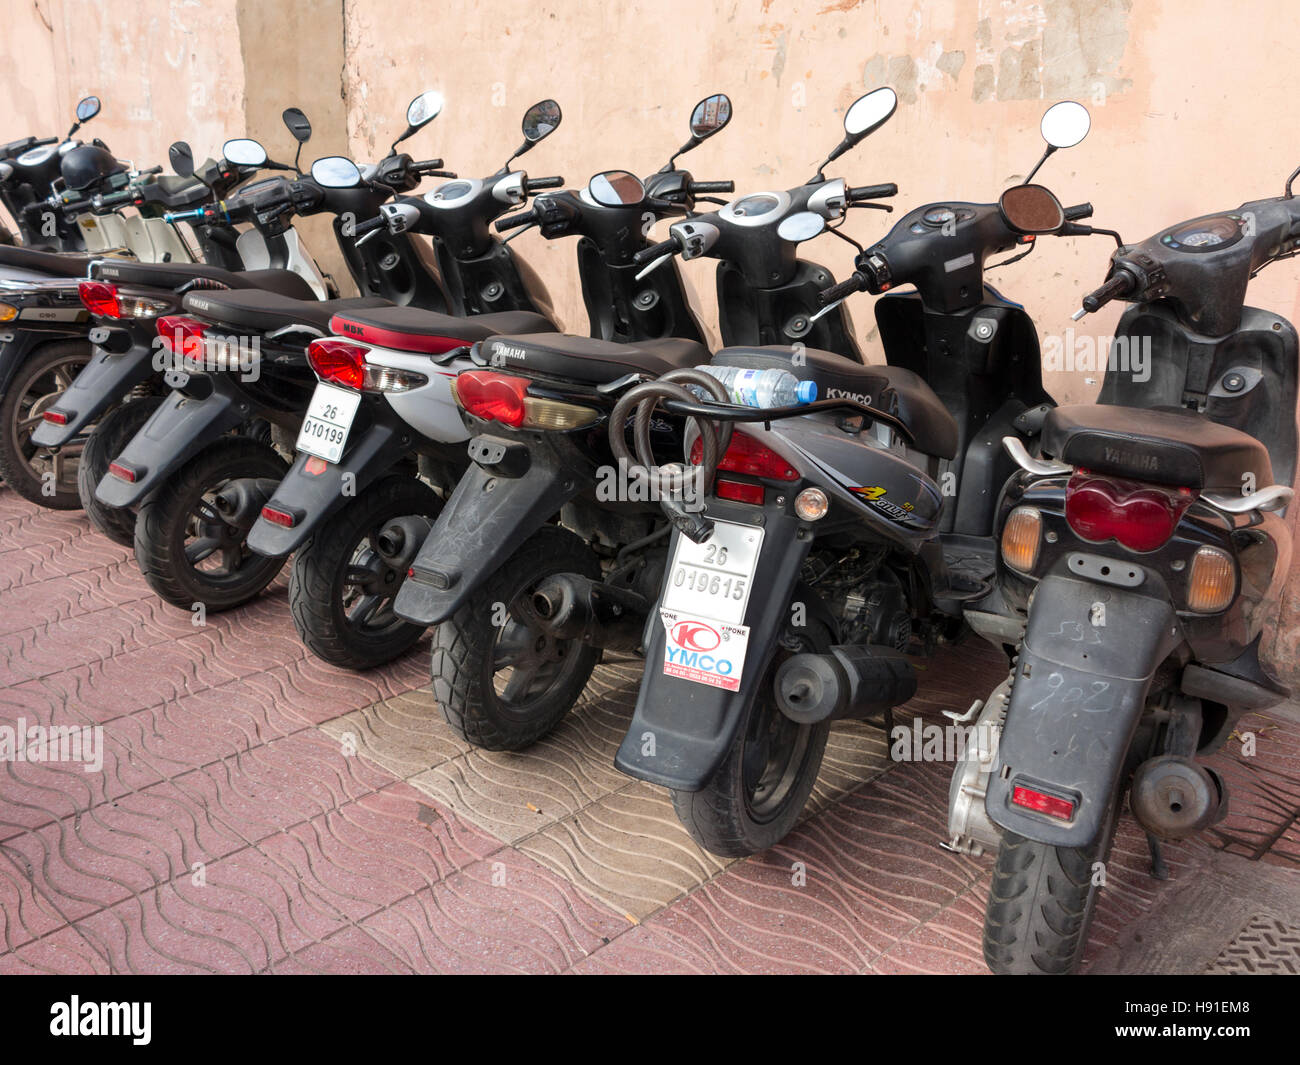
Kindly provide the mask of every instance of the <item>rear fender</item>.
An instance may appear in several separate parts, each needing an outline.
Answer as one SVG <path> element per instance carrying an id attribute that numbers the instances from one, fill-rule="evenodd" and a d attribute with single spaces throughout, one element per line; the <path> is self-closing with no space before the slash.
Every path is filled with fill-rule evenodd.
<path id="1" fill-rule="evenodd" d="M 115 404 L 121 400 L 138 384 L 149 378 L 154 372 L 152 347 L 136 344 L 122 354 L 112 354 L 96 348 L 92 359 L 79 373 L 55 405 L 55 409 L 66 414 L 68 419 L 64 426 L 43 421 L 32 434 L 32 442 L 41 447 L 58 447 L 68 442 Z"/>
<path id="2" fill-rule="evenodd" d="M 1149 571 L 1140 587 L 1124 588 L 1079 579 L 1061 569 L 1040 581 L 1032 602 L 998 750 L 998 762 L 990 779 L 985 802 L 989 819 L 1007 831 L 1053 846 L 1085 847 L 1100 833 L 1156 670 L 1182 640 L 1168 591 L 1159 577 Z M 1012 804 L 1013 790 L 1020 785 L 1074 802 L 1074 814 L 1068 822 Z"/>
<path id="3" fill-rule="evenodd" d="M 744 620 L 750 631 L 739 686 L 735 691 L 666 674 L 667 631 L 657 604 L 647 627 L 646 664 L 633 718 L 616 756 L 615 766 L 627 775 L 679 791 L 697 791 L 706 786 L 726 756 L 740 726 L 758 695 L 781 632 L 790 621 L 791 601 L 813 537 L 795 516 L 771 505 L 762 512 L 764 536 Z M 709 501 L 709 517 L 752 524 L 758 513 L 755 508 Z M 674 558 L 680 535 L 674 531 L 668 559 Z"/>
<path id="4" fill-rule="evenodd" d="M 46 342 L 85 339 L 88 329 L 85 325 L 67 328 L 52 327 L 32 328 L 12 328 L 6 331 L 0 331 L 0 398 L 5 393 L 10 382 L 21 366 L 36 349 Z"/>

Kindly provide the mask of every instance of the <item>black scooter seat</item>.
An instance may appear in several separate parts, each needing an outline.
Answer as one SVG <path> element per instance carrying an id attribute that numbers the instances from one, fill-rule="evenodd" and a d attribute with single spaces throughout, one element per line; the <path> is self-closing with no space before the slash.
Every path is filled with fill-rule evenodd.
<path id="1" fill-rule="evenodd" d="M 93 266 L 92 276 L 96 279 L 125 284 L 132 284 L 173 289 L 178 288 L 196 279 L 203 279 L 233 289 L 262 289 L 288 297 L 306 300 L 315 300 L 315 293 L 305 279 L 291 271 L 280 269 L 245 271 L 231 271 L 205 264 L 187 263 L 145 263 L 128 260 L 100 259 Z"/>
<path id="2" fill-rule="evenodd" d="M 1256 489 L 1273 484 L 1271 465 L 1265 444 L 1244 432 L 1215 422 L 1204 416 L 1182 408 L 1145 409 L 1113 405 L 1083 404 L 1057 407 L 1046 416 L 1042 432 L 1042 450 L 1050 456 L 1092 472 L 1199 491 L 1240 493 L 1251 477 Z"/>
<path id="3" fill-rule="evenodd" d="M 222 324 L 258 332 L 268 332 L 295 325 L 305 325 L 323 337 L 329 333 L 331 319 L 335 314 L 392 306 L 388 300 L 373 297 L 328 300 L 298 299 L 259 289 L 208 291 L 188 292 L 182 301 L 185 310 Z"/>
<path id="4" fill-rule="evenodd" d="M 0 245 L 0 266 L 5 266 L 25 269 L 60 277 L 87 277 L 91 263 L 98 257 L 84 255 L 46 252 L 20 246 Z"/>
<path id="5" fill-rule="evenodd" d="M 408 306 L 389 305 L 377 310 L 336 315 L 330 327 L 335 334 L 391 349 L 419 353 L 437 354 L 485 340 L 507 332 L 543 333 L 555 331 L 555 326 L 543 316 L 530 311 L 510 311 L 460 318 Z"/>
<path id="6" fill-rule="evenodd" d="M 802 359 L 793 358 L 797 351 L 787 346 L 736 346 L 722 349 L 713 356 L 713 364 L 755 369 L 779 368 L 787 370 L 800 380 L 812 380 L 818 384 L 818 400 L 835 399 L 853 400 L 891 415 L 899 420 L 912 436 L 916 450 L 924 454 L 947 459 L 953 458 L 958 450 L 959 432 L 955 419 L 930 386 L 918 374 L 901 367 L 859 363 L 838 354 L 814 349 L 800 349 Z"/>
<path id="7" fill-rule="evenodd" d="M 709 351 L 698 342 L 679 338 L 666 338 L 620 343 L 580 336 L 559 333 L 548 335 L 500 335 L 483 345 L 483 355 L 494 365 L 563 378 L 576 383 L 599 384 L 611 382 L 632 373 L 645 373 L 658 376 L 675 369 L 697 366 L 708 361 Z"/>

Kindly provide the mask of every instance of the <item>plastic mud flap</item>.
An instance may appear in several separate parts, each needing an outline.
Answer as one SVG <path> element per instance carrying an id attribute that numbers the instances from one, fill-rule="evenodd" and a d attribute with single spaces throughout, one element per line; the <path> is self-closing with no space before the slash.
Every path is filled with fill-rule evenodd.
<path id="1" fill-rule="evenodd" d="M 1122 588 L 1055 574 L 1042 579 L 1035 592 L 998 750 L 998 764 L 989 782 L 985 802 L 989 818 L 1004 829 L 1047 845 L 1081 847 L 1090 844 L 1100 831 L 1155 672 L 1180 640 L 1176 618 L 1164 585 L 1150 573 L 1140 587 Z M 1073 804 L 1069 819 L 1038 812 L 1012 802 L 1015 789 L 1022 787 Z"/>
<path id="2" fill-rule="evenodd" d="M 122 354 L 112 354 L 96 349 L 90 361 L 77 375 L 70 386 L 53 406 L 67 415 L 67 424 L 59 425 L 46 421 L 37 427 L 30 440 L 40 447 L 56 447 L 67 443 L 112 406 L 121 400 L 136 386 L 154 373 L 152 347 L 136 344 Z"/>
<path id="3" fill-rule="evenodd" d="M 401 459 L 411 448 L 411 431 L 393 415 L 375 421 L 363 431 L 352 433 L 346 451 L 339 463 L 327 463 L 322 459 L 300 452 L 266 505 L 292 517 L 292 528 L 276 524 L 260 516 L 251 528 L 247 542 L 250 549 L 259 554 L 274 557 L 288 555 L 307 541 L 317 526 Z M 386 402 L 380 410 L 388 410 Z"/>
<path id="4" fill-rule="evenodd" d="M 426 626 L 442 622 L 457 611 L 489 575 L 502 565 L 538 528 L 559 512 L 589 478 L 571 456 L 562 455 L 553 442 L 481 435 L 470 440 L 469 453 L 474 462 L 458 483 L 416 557 L 409 576 L 394 599 L 394 612 L 403 619 Z"/>
<path id="5" fill-rule="evenodd" d="M 172 392 L 115 459 L 114 463 L 132 471 L 136 479 L 129 481 L 110 472 L 99 481 L 95 494 L 99 502 L 116 507 L 135 506 L 168 476 L 209 444 L 242 423 L 248 417 L 248 402 L 236 383 L 225 374 L 204 375 L 213 389 L 205 399 L 195 399 L 179 391 Z"/>
<path id="6" fill-rule="evenodd" d="M 752 580 L 752 590 L 743 621 L 750 631 L 737 690 L 666 674 L 668 634 L 657 604 L 648 625 L 645 670 L 631 724 L 615 757 L 616 768 L 630 776 L 679 791 L 699 791 L 708 783 L 724 759 L 751 704 L 760 694 L 780 635 L 790 618 L 791 600 L 813 537 L 800 533 L 799 519 L 772 506 L 762 510 L 764 535 Z M 710 502 L 708 517 L 752 523 L 756 508 Z M 668 559 L 676 559 L 680 534 L 674 531 Z M 671 568 L 664 581 L 671 580 Z"/>

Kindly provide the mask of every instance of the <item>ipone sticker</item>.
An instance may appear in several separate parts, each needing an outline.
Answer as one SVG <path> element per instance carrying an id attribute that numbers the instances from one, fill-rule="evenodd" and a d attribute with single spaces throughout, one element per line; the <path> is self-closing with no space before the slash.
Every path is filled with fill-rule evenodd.
<path id="1" fill-rule="evenodd" d="M 666 632 L 664 671 L 666 675 L 731 691 L 739 689 L 750 632 L 749 627 L 694 617 L 680 612 L 661 608 L 660 613 Z"/>

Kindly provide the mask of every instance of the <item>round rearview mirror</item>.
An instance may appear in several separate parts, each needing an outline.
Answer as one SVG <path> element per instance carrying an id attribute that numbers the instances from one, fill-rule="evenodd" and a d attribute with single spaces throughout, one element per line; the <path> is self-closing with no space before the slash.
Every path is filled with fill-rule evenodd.
<path id="1" fill-rule="evenodd" d="M 76 119 L 79 123 L 83 123 L 96 116 L 100 112 L 101 103 L 98 97 L 92 95 L 84 98 L 78 102 L 75 112 Z"/>
<path id="2" fill-rule="evenodd" d="M 713 94 L 701 100 L 693 110 L 690 121 L 691 136 L 697 141 L 701 141 L 717 133 L 729 123 L 732 115 L 732 104 L 727 94 Z"/>
<path id="3" fill-rule="evenodd" d="M 848 136 L 858 138 L 864 137 L 876 129 L 891 117 L 897 108 L 898 98 L 894 90 L 889 87 L 882 87 L 864 95 L 856 100 L 845 113 L 844 128 Z"/>
<path id="4" fill-rule="evenodd" d="M 444 98 L 442 94 L 434 90 L 429 90 L 415 97 L 408 106 L 406 117 L 409 126 L 413 129 L 417 129 L 431 121 L 440 113 L 444 105 Z"/>
<path id="5" fill-rule="evenodd" d="M 537 143 L 555 130 L 560 125 L 562 114 L 560 107 L 554 99 L 547 99 L 534 104 L 526 111 L 522 121 L 522 130 L 525 141 L 531 144 Z"/>
<path id="6" fill-rule="evenodd" d="M 782 220 L 778 226 L 778 235 L 782 240 L 792 243 L 797 243 L 811 239 L 819 235 L 825 228 L 825 220 L 821 215 L 808 211 L 794 213 Z"/>
<path id="7" fill-rule="evenodd" d="M 1063 101 L 1049 107 L 1042 116 L 1040 128 L 1044 140 L 1051 146 L 1058 149 L 1072 147 L 1084 140 L 1090 129 L 1090 116 L 1086 107 L 1075 101 Z"/>
<path id="8" fill-rule="evenodd" d="M 176 141 L 169 148 L 169 161 L 173 172 L 182 177 L 191 177 L 196 169 L 191 147 L 185 141 Z"/>
<path id="9" fill-rule="evenodd" d="M 616 170 L 597 174 L 591 178 L 588 184 L 588 191 L 593 201 L 602 206 L 611 207 L 623 207 L 639 205 L 645 199 L 646 193 L 643 183 L 636 175 L 626 171 Z"/>
<path id="10" fill-rule="evenodd" d="M 241 166 L 260 166 L 267 162 L 268 157 L 266 151 L 258 141 L 251 139 L 241 138 L 229 140 L 223 145 L 222 154 L 226 161 Z"/>
<path id="11" fill-rule="evenodd" d="M 341 156 L 327 156 L 316 160 L 312 165 L 310 173 L 313 180 L 322 187 L 337 188 L 351 188 L 361 183 L 362 177 L 360 170 L 352 160 Z"/>
<path id="12" fill-rule="evenodd" d="M 294 138 L 300 143 L 305 143 L 311 138 L 312 132 L 311 124 L 302 110 L 294 106 L 285 110 L 282 114 L 282 120 Z"/>
<path id="13" fill-rule="evenodd" d="M 1010 228 L 1022 234 L 1044 234 L 1056 232 L 1065 222 L 1062 206 L 1056 197 L 1044 186 L 1032 184 L 1013 186 L 1002 194 L 999 203 L 1003 217 Z"/>

